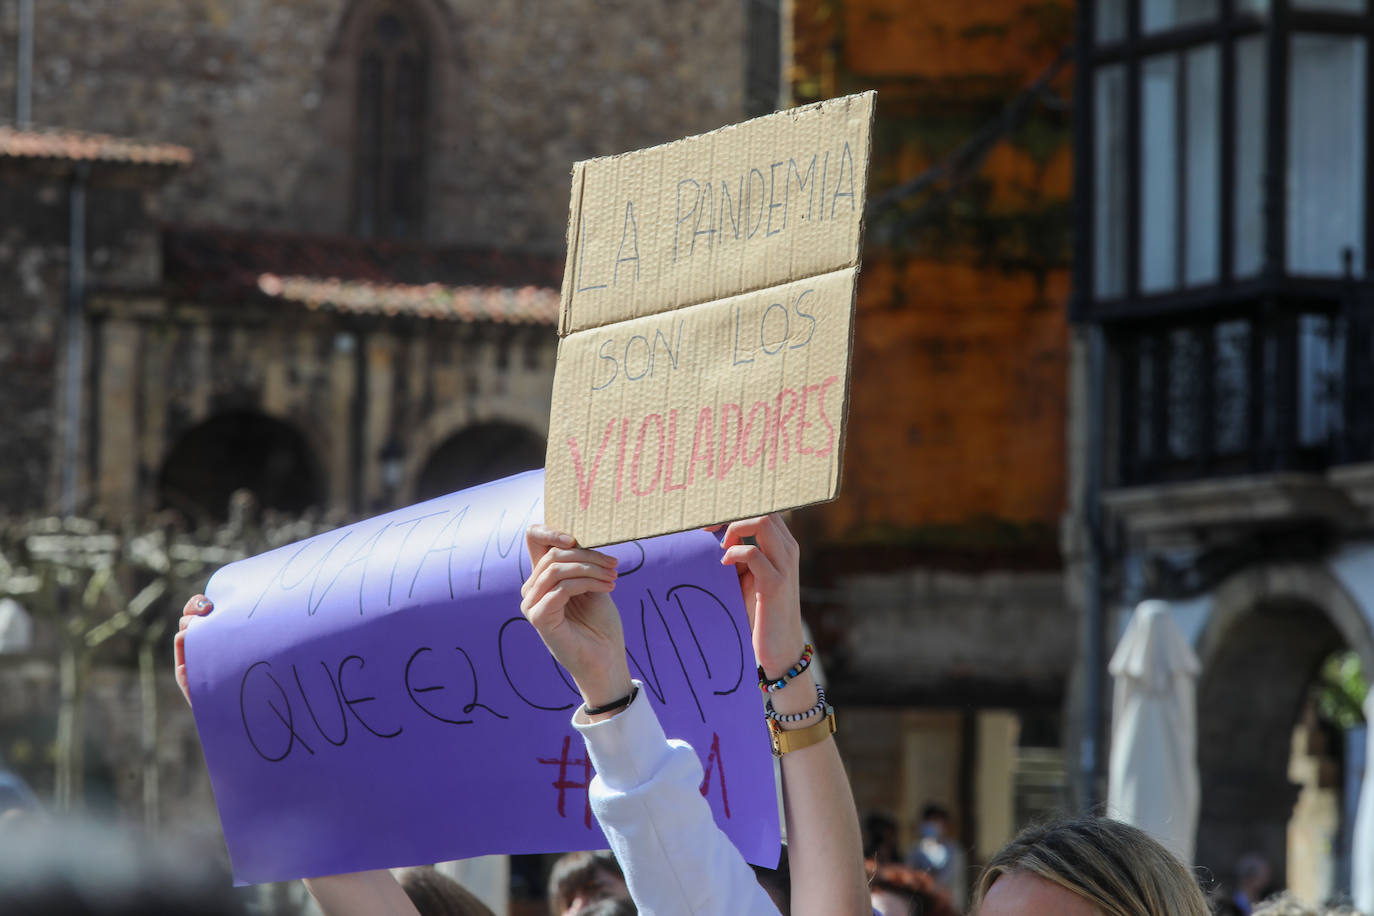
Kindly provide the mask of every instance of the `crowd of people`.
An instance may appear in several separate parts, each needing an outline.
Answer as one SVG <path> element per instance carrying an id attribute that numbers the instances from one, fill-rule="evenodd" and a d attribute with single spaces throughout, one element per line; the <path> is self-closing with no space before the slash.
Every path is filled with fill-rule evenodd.
<path id="1" fill-rule="evenodd" d="M 611 846 L 609 851 L 568 853 L 557 862 L 548 881 L 549 916 L 628 916 L 632 914 L 727 914 L 731 916 L 951 916 L 966 911 L 977 916 L 1200 916 L 1237 911 L 1249 916 L 1306 916 L 1310 911 L 1283 897 L 1256 904 L 1261 884 L 1238 884 L 1233 894 L 1209 901 L 1197 876 L 1143 831 L 1107 818 L 1087 817 L 1028 828 L 985 864 L 972 882 L 947 809 L 930 804 L 921 813 L 916 844 L 903 856 L 892 818 L 869 818 L 866 844 L 835 740 L 834 712 L 811 672 L 812 647 L 805 644 L 799 597 L 798 545 L 779 516 L 733 522 L 721 534 L 721 562 L 736 568 L 744 597 L 775 756 L 779 757 L 787 843 L 777 868 L 751 867 L 715 823 L 700 786 L 703 770 L 694 748 L 666 737 L 641 685 L 630 677 L 620 616 L 611 597 L 618 577 L 614 557 L 578 546 L 570 536 L 536 524 L 526 534 L 532 570 L 522 590 L 522 610 L 554 658 L 568 671 L 583 701 L 571 719 L 597 771 L 589 792 L 592 810 Z M 425 867 L 308 878 L 304 883 L 325 916 L 490 916 L 491 909 L 453 880 Z M 0 855 L 0 911 L 96 913 L 233 912 L 223 899 L 177 907 L 162 905 L 179 883 L 162 877 L 129 882 L 123 895 L 96 877 L 58 868 L 48 875 L 31 869 L 21 880 Z M 214 605 L 199 594 L 187 602 L 174 643 L 176 679 L 191 703 L 184 647 L 186 634 Z"/>

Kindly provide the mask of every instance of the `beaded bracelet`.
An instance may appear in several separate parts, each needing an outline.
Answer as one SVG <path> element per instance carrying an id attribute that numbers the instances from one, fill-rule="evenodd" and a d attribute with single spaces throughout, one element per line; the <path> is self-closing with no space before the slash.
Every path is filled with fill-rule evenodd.
<path id="1" fill-rule="evenodd" d="M 759 684 L 760 688 L 770 693 L 780 690 L 810 666 L 814 652 L 813 644 L 807 643 L 799 660 L 781 678 L 774 680 L 769 680 L 762 666 L 758 666 Z"/>
<path id="2" fill-rule="evenodd" d="M 780 723 L 794 723 L 808 720 L 824 713 L 827 707 L 826 695 L 823 687 L 817 684 L 817 703 L 805 712 L 792 714 L 780 714 L 776 712 L 770 697 L 766 702 L 766 715 L 768 719 Z"/>

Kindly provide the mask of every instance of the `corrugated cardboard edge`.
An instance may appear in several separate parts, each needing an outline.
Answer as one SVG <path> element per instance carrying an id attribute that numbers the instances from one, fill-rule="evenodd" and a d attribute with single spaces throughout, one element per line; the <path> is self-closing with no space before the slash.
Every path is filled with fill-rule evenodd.
<path id="1" fill-rule="evenodd" d="M 858 317 L 857 302 L 862 270 L 862 257 L 866 227 L 866 217 L 871 166 L 871 154 L 877 103 L 875 90 L 852 94 L 858 97 L 872 97 L 868 107 L 867 144 L 862 158 L 864 203 L 858 229 L 858 237 L 853 262 L 837 269 L 854 268 L 856 273 L 850 304 L 849 332 L 842 413 L 843 421 L 840 425 L 838 435 L 834 490 L 829 497 L 798 504 L 782 512 L 833 502 L 842 490 L 845 447 L 847 443 L 849 414 L 852 397 L 854 342 Z M 576 265 L 575 256 L 585 168 L 586 164 L 598 160 L 582 160 L 573 165 L 569 225 L 567 235 L 568 253 L 566 258 L 558 332 L 560 338 L 555 363 L 555 374 L 565 357 L 563 351 L 564 341 L 569 332 L 569 311 L 572 297 L 570 283 L 574 281 Z M 798 114 L 821 106 L 832 100 L 824 100 L 809 105 L 764 116 L 769 117 L 782 114 Z M 580 546 L 592 548 L 606 546 L 621 542 L 608 540 L 594 539 L 585 543 L 579 540 Z M 546 446 L 546 469 L 555 444 L 550 438 Z M 751 516 L 740 516 L 739 518 L 721 519 L 722 524 L 740 520 Z M 740 289 L 731 295 L 739 295 L 758 291 Z M 616 159 L 631 153 L 623 153 L 618 156 L 599 157 L 603 159 Z M 722 130 L 738 125 L 729 125 Z"/>
<path id="2" fill-rule="evenodd" d="M 859 223 L 857 244 L 854 262 L 855 278 L 850 306 L 850 332 L 846 359 L 847 371 L 844 387 L 843 422 L 840 426 L 837 448 L 836 476 L 834 490 L 830 497 L 807 505 L 823 504 L 837 499 L 842 489 L 845 451 L 848 430 L 850 403 L 852 398 L 854 343 L 858 318 L 857 309 L 858 294 L 862 276 L 862 260 L 867 222 L 868 186 L 871 179 L 871 154 L 877 106 L 876 91 L 870 90 L 859 95 L 871 95 L 871 102 L 868 107 L 867 144 L 862 160 L 864 164 L 864 177 L 863 182 L 864 206 Z"/>
<path id="3" fill-rule="evenodd" d="M 772 119 L 797 120 L 807 114 L 825 107 L 843 104 L 846 108 L 866 103 L 868 118 L 865 134 L 867 143 L 863 158 L 863 192 L 865 205 L 860 216 L 856 245 L 852 258 L 830 268 L 826 272 L 861 265 L 873 131 L 877 103 L 875 90 L 865 90 L 774 112 L 645 148 L 579 161 L 573 165 L 566 253 L 557 333 L 562 338 L 571 332 L 572 298 L 577 275 L 580 238 L 583 220 L 581 211 L 586 170 L 589 165 L 610 163 L 630 157 L 657 153 L 674 146 L 702 138 L 734 131 L 746 124 Z M 733 290 L 731 296 L 759 291 L 778 284 L 774 283 Z M 697 305 L 712 299 L 683 302 L 683 306 Z M 608 320 L 594 326 L 605 326 L 619 322 Z M 805 277 L 791 277 L 777 282 L 788 282 Z"/>
<path id="4" fill-rule="evenodd" d="M 560 296 L 560 305 L 557 332 L 561 339 L 569 334 L 572 293 L 577 271 L 576 254 L 579 249 L 581 222 L 581 208 L 587 161 L 581 161 L 574 164 L 571 173 L 571 190 L 568 227 L 566 234 L 566 246 L 565 267 Z"/>
<path id="5" fill-rule="evenodd" d="M 858 277 L 861 269 L 860 265 L 852 265 L 837 269 L 841 271 L 851 269 L 856 272 L 850 304 L 848 347 L 846 359 L 850 371 L 844 379 L 842 408 L 846 422 L 839 424 L 834 467 L 834 489 L 832 495 L 794 504 L 786 509 L 774 510 L 778 512 L 786 512 L 832 502 L 838 497 L 843 479 L 844 446 L 846 441 L 849 405 L 851 397 L 853 351 L 857 310 Z M 568 530 L 582 547 L 597 548 L 623 543 L 626 539 L 615 540 L 593 537 L 585 540 L 574 530 Z M 633 539 L 663 536 L 687 529 L 669 527 L 652 534 L 642 534 Z M 718 520 L 719 525 L 754 517 L 747 514 L 734 517 L 723 517 Z M 559 362 L 563 358 L 561 353 L 565 338 L 559 342 Z M 722 300 L 715 300 L 711 303 L 698 303 L 687 308 L 713 304 Z M 748 295 L 758 290 L 746 290 L 737 295 Z M 555 524 L 555 520 L 550 519 L 548 524 Z M 553 443 L 550 439 L 550 454 Z M 803 277 L 795 280 L 810 279 Z"/>

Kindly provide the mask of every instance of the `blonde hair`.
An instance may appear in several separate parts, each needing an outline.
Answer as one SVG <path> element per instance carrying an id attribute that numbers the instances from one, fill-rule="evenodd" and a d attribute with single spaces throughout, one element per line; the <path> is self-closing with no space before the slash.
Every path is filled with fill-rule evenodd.
<path id="1" fill-rule="evenodd" d="M 1252 916 L 1360 916 L 1359 911 L 1348 906 L 1322 907 L 1317 908 L 1306 906 L 1286 892 L 1277 896 L 1269 898 L 1254 908 Z"/>
<path id="2" fill-rule="evenodd" d="M 1104 818 L 1091 817 L 1026 828 L 987 864 L 975 887 L 973 913 L 977 913 L 993 885 L 1002 875 L 1029 874 L 1047 880 L 1087 900 L 1106 916 L 1209 916 L 1210 910 L 1194 876 L 1159 843 L 1135 827 Z"/>

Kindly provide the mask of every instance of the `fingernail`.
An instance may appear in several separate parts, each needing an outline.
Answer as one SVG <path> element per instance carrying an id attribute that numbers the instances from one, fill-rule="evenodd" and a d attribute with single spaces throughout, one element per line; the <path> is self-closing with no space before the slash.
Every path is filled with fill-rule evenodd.
<path id="1" fill-rule="evenodd" d="M 207 606 L 208 602 L 207 600 L 202 598 L 198 601 L 196 605 L 198 609 L 203 609 Z"/>
<path id="2" fill-rule="evenodd" d="M 575 540 L 570 535 L 564 534 L 560 534 L 558 537 L 558 542 L 565 547 L 573 547 L 575 544 Z"/>

